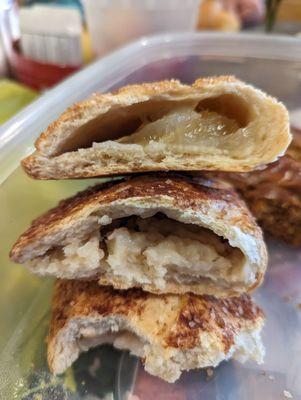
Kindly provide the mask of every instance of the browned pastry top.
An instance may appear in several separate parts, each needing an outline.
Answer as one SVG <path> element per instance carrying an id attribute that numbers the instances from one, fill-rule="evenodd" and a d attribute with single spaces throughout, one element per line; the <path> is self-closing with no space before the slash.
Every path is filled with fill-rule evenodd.
<path id="1" fill-rule="evenodd" d="M 223 175 L 232 181 L 236 188 L 237 188 L 243 191 L 247 189 L 248 191 L 248 197 L 273 199 L 277 199 L 283 203 L 288 202 L 299 207 L 301 204 L 301 132 L 297 130 L 293 130 L 294 135 L 292 144 L 290 146 L 285 156 L 268 166 L 266 169 L 249 173 L 231 173 Z"/>
<path id="2" fill-rule="evenodd" d="M 32 225 L 18 240 L 12 249 L 10 256 L 14 261 L 19 262 L 27 246 L 43 237 L 68 225 L 75 218 L 82 216 L 82 212 L 86 212 L 100 205 L 110 204 L 116 201 L 129 198 L 148 198 L 154 196 L 167 196 L 172 199 L 179 210 L 185 211 L 187 208 L 205 213 L 209 213 L 210 203 L 215 202 L 220 214 L 220 219 L 227 215 L 231 218 L 230 224 L 238 225 L 244 232 L 253 232 L 260 237 L 260 232 L 248 210 L 232 188 L 228 187 L 217 187 L 206 185 L 206 181 L 199 182 L 196 177 L 195 179 L 182 176 L 178 174 L 161 174 L 138 176 L 120 181 L 115 181 L 104 184 L 94 186 L 66 200 L 61 201 L 58 206 L 54 208 L 35 220 Z"/>
<path id="3" fill-rule="evenodd" d="M 217 299 L 212 296 L 199 296 L 188 294 L 178 296 L 169 294 L 158 296 L 135 289 L 124 291 L 113 290 L 109 287 L 101 287 L 95 282 L 72 281 L 66 280 L 57 280 L 53 302 L 53 316 L 49 338 L 54 337 L 65 325 L 71 318 L 100 316 L 104 317 L 112 315 L 139 319 L 141 324 L 146 327 L 152 321 L 150 332 L 160 337 L 166 347 L 185 349 L 190 349 L 199 344 L 200 332 L 207 332 L 216 334 L 221 337 L 226 355 L 234 341 L 234 337 L 238 332 L 241 326 L 246 323 L 255 324 L 264 317 L 259 307 L 254 304 L 248 295 L 223 299 Z M 156 322 L 161 314 L 166 323 Z M 156 312 L 150 310 L 154 305 Z M 174 315 L 171 321 L 168 315 Z"/>

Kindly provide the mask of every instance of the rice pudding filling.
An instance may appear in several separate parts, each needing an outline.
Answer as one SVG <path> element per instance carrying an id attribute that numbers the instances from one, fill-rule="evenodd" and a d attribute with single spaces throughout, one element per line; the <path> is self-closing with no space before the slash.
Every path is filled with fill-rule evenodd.
<path id="1" fill-rule="evenodd" d="M 245 257 L 241 250 L 231 246 L 229 242 L 206 228 L 191 224 L 186 224 L 169 218 L 158 212 L 155 216 L 145 218 L 134 216 L 118 219 L 90 233 L 89 237 L 79 238 L 73 238 L 61 248 L 49 250 L 45 255 L 29 261 L 28 265 L 32 268 L 38 263 L 45 263 L 45 268 L 50 272 L 59 266 L 60 271 L 68 271 L 77 272 L 81 278 L 98 278 L 104 274 L 108 280 L 112 276 L 119 277 L 130 286 L 145 284 L 153 284 L 162 291 L 169 282 L 196 284 L 201 280 L 208 280 L 224 287 L 239 285 L 247 279 L 247 274 L 252 275 L 248 268 Z M 254 280 L 254 275 L 248 277 Z"/>

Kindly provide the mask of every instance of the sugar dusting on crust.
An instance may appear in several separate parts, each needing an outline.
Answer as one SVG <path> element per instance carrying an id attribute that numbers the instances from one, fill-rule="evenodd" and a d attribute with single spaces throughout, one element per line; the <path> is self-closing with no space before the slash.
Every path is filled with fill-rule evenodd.
<path id="1" fill-rule="evenodd" d="M 237 297 L 234 301 L 213 300 L 212 296 L 198 296 L 190 294 L 180 295 L 165 294 L 158 296 L 138 290 L 119 291 L 98 286 L 96 282 L 86 282 L 62 280 L 57 281 L 53 300 L 51 326 L 48 342 L 48 360 L 50 368 L 55 374 L 61 373 L 76 360 L 80 353 L 98 344 L 111 343 L 117 348 L 130 350 L 133 354 L 142 358 L 146 371 L 172 383 L 181 376 L 181 371 L 218 365 L 221 361 L 233 357 L 243 362 L 250 358 L 260 363 L 264 352 L 259 334 L 263 324 L 263 315 L 248 296 Z"/>
<path id="2" fill-rule="evenodd" d="M 225 355 L 234 343 L 234 339 L 241 320 L 250 321 L 254 321 L 263 316 L 262 312 L 252 301 L 248 295 L 243 295 L 239 297 L 234 297 L 226 299 L 218 299 L 212 296 L 206 296 L 199 297 L 191 295 L 187 295 L 183 306 L 179 313 L 175 329 L 172 329 L 172 333 L 167 338 L 167 342 L 170 347 L 193 348 L 199 344 L 199 330 L 209 332 L 213 330 L 218 331 L 224 346 Z"/>
<path id="3" fill-rule="evenodd" d="M 118 291 L 108 287 L 101 287 L 95 282 L 71 281 L 59 280 L 56 284 L 53 301 L 50 337 L 54 336 L 66 323 L 74 317 L 96 315 L 104 317 L 112 315 L 141 317 L 142 322 L 146 307 L 155 299 L 167 313 L 172 303 L 178 305 L 178 317 L 169 324 L 162 327 L 163 342 L 170 348 L 191 349 L 199 345 L 201 332 L 215 333 L 223 344 L 226 355 L 234 343 L 235 336 L 239 333 L 242 324 L 252 323 L 256 325 L 257 321 L 263 319 L 263 313 L 252 301 L 248 295 L 244 295 L 227 299 L 217 299 L 212 296 L 199 296 L 188 294 L 179 296 L 164 294 L 159 298 L 155 295 L 136 289 L 125 291 Z M 179 300 L 175 303 L 172 301 L 178 296 Z M 163 316 L 163 320 L 168 317 Z"/>
<path id="4" fill-rule="evenodd" d="M 62 328 L 68 320 L 75 316 L 83 316 L 93 314 L 97 314 L 103 317 L 113 313 L 126 315 L 130 312 L 134 313 L 141 314 L 144 306 L 143 301 L 148 295 L 144 292 L 134 289 L 130 292 L 122 291 L 115 291 L 110 287 L 100 287 L 97 282 L 57 280 L 55 287 L 55 293 L 53 299 L 52 316 L 52 320 L 50 332 L 51 337 L 57 330 Z"/>

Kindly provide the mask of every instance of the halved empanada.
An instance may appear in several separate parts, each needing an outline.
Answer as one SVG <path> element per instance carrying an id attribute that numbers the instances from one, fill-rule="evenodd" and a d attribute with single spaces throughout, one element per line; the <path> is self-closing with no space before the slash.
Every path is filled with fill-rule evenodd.
<path id="1" fill-rule="evenodd" d="M 207 177 L 219 178 L 231 183 L 244 199 L 255 217 L 264 230 L 273 236 L 281 239 L 288 243 L 297 246 L 301 246 L 301 132 L 293 129 L 293 140 L 285 155 L 276 162 L 270 165 L 264 170 L 245 173 L 206 173 Z"/>
<path id="2" fill-rule="evenodd" d="M 36 152 L 22 161 L 25 171 L 34 178 L 43 179 L 56 179 L 101 176 L 147 171 L 172 170 L 204 170 L 249 171 L 274 161 L 284 153 L 291 139 L 288 127 L 288 113 L 283 105 L 257 89 L 231 77 L 199 79 L 191 86 L 184 85 L 175 80 L 128 86 L 115 93 L 95 95 L 89 99 L 70 108 L 56 121 L 52 123 L 36 142 Z"/>
<path id="3" fill-rule="evenodd" d="M 63 373 L 79 356 L 81 352 L 102 344 L 112 344 L 116 348 L 129 351 L 143 360 L 146 371 L 172 383 L 181 376 L 181 371 L 218 365 L 221 361 L 233 358 L 243 362 L 249 359 L 262 363 L 264 350 L 260 335 L 264 320 L 263 314 L 248 295 L 226 299 L 217 299 L 211 296 L 179 295 L 164 295 L 158 296 L 138 290 L 118 291 L 99 286 L 93 282 L 68 281 L 60 280 L 56 282 L 52 308 L 52 316 L 48 341 L 48 361 L 51 371 L 55 374 Z"/>
<path id="4" fill-rule="evenodd" d="M 267 260 L 266 250 L 261 231 L 245 206 L 232 189 L 208 187 L 205 182 L 197 183 L 181 176 L 165 175 L 157 176 L 140 176 L 124 181 L 95 187 L 61 203 L 57 207 L 35 221 L 30 229 L 21 236 L 11 251 L 11 258 L 15 261 L 24 264 L 32 271 L 41 275 L 53 275 L 60 278 L 75 279 L 98 279 L 100 283 L 124 289 L 134 287 L 140 287 L 148 291 L 159 293 L 171 292 L 178 293 L 192 292 L 198 294 L 231 295 L 252 290 L 261 283 L 265 271 Z"/>

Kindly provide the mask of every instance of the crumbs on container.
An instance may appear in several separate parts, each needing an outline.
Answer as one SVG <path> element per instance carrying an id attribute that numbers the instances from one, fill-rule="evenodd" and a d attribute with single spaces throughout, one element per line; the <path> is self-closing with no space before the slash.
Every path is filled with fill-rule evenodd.
<path id="1" fill-rule="evenodd" d="M 290 399 L 294 398 L 293 397 L 291 393 L 287 390 L 284 390 L 283 393 L 284 397 Z"/>
<path id="2" fill-rule="evenodd" d="M 261 373 L 259 373 L 263 376 L 267 377 L 270 381 L 274 381 L 275 379 L 274 375 L 270 374 L 269 374 L 265 371 L 261 371 Z"/>
<path id="3" fill-rule="evenodd" d="M 211 379 L 213 377 L 214 373 L 213 368 L 206 368 L 206 376 L 207 374 L 206 379 L 207 381 Z"/>
<path id="4" fill-rule="evenodd" d="M 292 301 L 292 296 L 288 295 L 286 295 L 281 298 L 286 302 L 288 302 L 288 303 Z"/>

